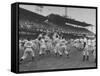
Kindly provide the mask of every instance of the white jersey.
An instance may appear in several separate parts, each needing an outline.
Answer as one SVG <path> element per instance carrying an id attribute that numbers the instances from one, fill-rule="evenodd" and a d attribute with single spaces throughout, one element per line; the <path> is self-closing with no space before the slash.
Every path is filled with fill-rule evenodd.
<path id="1" fill-rule="evenodd" d="M 31 40 L 32 43 L 36 42 L 34 41 L 36 40 Z"/>
<path id="2" fill-rule="evenodd" d="M 22 49 L 22 40 L 19 40 L 19 49 Z"/>
<path id="3" fill-rule="evenodd" d="M 92 46 L 95 51 L 96 48 L 96 41 L 94 39 L 92 42 Z"/>
<path id="4" fill-rule="evenodd" d="M 42 33 L 41 35 L 40 33 L 38 37 L 42 37 Z"/>
<path id="5" fill-rule="evenodd" d="M 41 45 L 45 45 L 45 40 L 43 39 L 41 39 L 40 43 Z"/>
<path id="6" fill-rule="evenodd" d="M 23 42 L 25 43 L 29 40 L 26 39 L 24 39 Z"/>
<path id="7" fill-rule="evenodd" d="M 24 40 L 19 40 L 19 46 L 25 46 L 23 44 L 25 43 Z"/>
<path id="8" fill-rule="evenodd" d="M 19 40 L 19 45 L 22 45 L 22 40 Z"/>
<path id="9" fill-rule="evenodd" d="M 47 35 L 43 36 L 46 38 L 44 39 L 48 41 L 49 40 L 50 40 L 49 36 Z"/>
<path id="10" fill-rule="evenodd" d="M 89 38 L 88 43 L 89 47 L 91 44 L 91 40 Z"/>
<path id="11" fill-rule="evenodd" d="M 21 41 L 23 40 L 19 40 L 19 43 L 23 42 Z"/>
<path id="12" fill-rule="evenodd" d="M 45 40 L 43 39 L 41 39 L 40 44 L 41 47 L 45 48 L 46 47 L 45 42 Z"/>
<path id="13" fill-rule="evenodd" d="M 32 41 L 27 41 L 26 43 L 25 41 L 24 47 L 29 48 L 33 47 L 33 45 Z"/>
<path id="14" fill-rule="evenodd" d="M 59 40 L 62 42 L 66 42 L 66 40 L 64 39 Z"/>
<path id="15" fill-rule="evenodd" d="M 55 40 L 57 38 L 59 38 L 59 36 L 57 33 L 54 33 L 53 38 Z M 58 37 L 57 37 L 57 36 L 58 36 Z"/>
<path id="16" fill-rule="evenodd" d="M 92 40 L 92 45 L 95 46 L 96 44 L 96 40 Z"/>
<path id="17" fill-rule="evenodd" d="M 81 38 L 80 37 L 80 41 L 82 44 L 84 40 Z"/>
<path id="18" fill-rule="evenodd" d="M 87 39 L 85 38 L 82 40 L 85 42 L 87 42 Z"/>

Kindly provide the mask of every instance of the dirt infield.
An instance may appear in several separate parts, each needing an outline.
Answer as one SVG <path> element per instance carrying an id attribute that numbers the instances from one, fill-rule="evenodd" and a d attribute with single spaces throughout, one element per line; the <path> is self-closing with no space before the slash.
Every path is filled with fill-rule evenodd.
<path id="1" fill-rule="evenodd" d="M 90 55 L 89 61 L 84 61 L 83 63 L 82 58 L 82 52 L 77 50 L 76 48 L 72 48 L 71 51 L 70 55 L 69 56 L 68 58 L 66 55 L 61 56 L 57 55 L 57 56 L 53 54 L 47 54 L 43 56 L 36 56 L 34 61 L 33 62 L 31 56 L 28 56 L 27 60 L 26 58 L 24 62 L 21 62 L 23 63 L 19 65 L 19 70 L 22 71 L 27 71 L 42 70 L 57 69 L 62 69 L 75 68 L 79 68 L 92 67 L 96 67 L 96 63 L 94 63 L 94 60 L 91 54 Z M 20 57 L 21 57 L 23 53 L 24 52 L 20 50 L 19 54 L 20 52 Z"/>

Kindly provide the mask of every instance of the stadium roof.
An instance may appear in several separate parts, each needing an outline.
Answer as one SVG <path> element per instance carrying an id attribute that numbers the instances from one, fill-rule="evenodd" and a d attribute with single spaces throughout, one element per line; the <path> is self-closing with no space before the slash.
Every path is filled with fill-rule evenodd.
<path id="1" fill-rule="evenodd" d="M 79 26 L 85 27 L 88 26 L 92 26 L 92 25 L 87 23 L 78 21 L 74 19 L 68 18 L 66 18 L 62 16 L 54 14 L 50 14 L 48 17 L 49 22 L 50 21 L 53 21 L 54 23 L 61 24 L 69 23 L 72 24 Z"/>
<path id="2" fill-rule="evenodd" d="M 22 8 L 19 8 L 19 20 L 23 20 L 28 21 L 26 20 L 30 21 L 34 21 L 32 20 L 37 21 L 43 21 L 47 19 L 46 17 L 33 12 L 27 10 Z"/>

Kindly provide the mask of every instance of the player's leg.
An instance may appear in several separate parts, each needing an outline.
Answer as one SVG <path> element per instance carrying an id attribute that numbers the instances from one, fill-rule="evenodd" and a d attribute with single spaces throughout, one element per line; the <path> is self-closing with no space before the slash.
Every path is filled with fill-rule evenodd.
<path id="1" fill-rule="evenodd" d="M 32 62 L 35 58 L 35 54 L 34 50 L 31 49 L 31 50 Z"/>
<path id="2" fill-rule="evenodd" d="M 48 47 L 47 51 L 48 49 L 48 54 L 52 53 L 51 52 L 51 45 L 52 44 L 48 43 Z"/>
<path id="3" fill-rule="evenodd" d="M 66 48 L 65 51 L 64 51 L 67 56 L 69 56 L 69 53 Z"/>
<path id="4" fill-rule="evenodd" d="M 54 52 L 56 56 L 57 54 L 57 47 L 58 46 L 54 47 Z"/>
<path id="5" fill-rule="evenodd" d="M 94 62 L 96 62 L 96 52 L 94 48 L 93 54 Z"/>
<path id="6" fill-rule="evenodd" d="M 22 57 L 21 56 L 20 62 L 22 62 L 25 58 L 26 60 L 26 58 L 28 54 L 27 49 L 26 48 Z"/>
<path id="7" fill-rule="evenodd" d="M 40 48 L 39 55 L 43 54 L 42 53 L 42 48 Z"/>
<path id="8" fill-rule="evenodd" d="M 40 47 L 39 56 L 40 54 L 40 56 L 44 54 L 44 47 Z"/>
<path id="9" fill-rule="evenodd" d="M 89 50 L 87 50 L 86 53 L 87 59 L 85 60 L 89 61 Z"/>
<path id="10" fill-rule="evenodd" d="M 52 45 L 53 44 L 49 43 L 49 47 L 50 55 L 52 52 Z"/>
<path id="11" fill-rule="evenodd" d="M 61 57 L 62 55 L 62 48 L 60 47 L 58 47 L 57 52 L 58 52 Z"/>
<path id="12" fill-rule="evenodd" d="M 42 46 L 40 46 L 39 55 L 43 54 L 42 53 Z"/>
<path id="13" fill-rule="evenodd" d="M 85 51 L 84 49 L 82 53 L 83 55 L 83 61 L 85 61 Z"/>
<path id="14" fill-rule="evenodd" d="M 46 48 L 44 48 L 46 47 L 42 48 L 42 54 L 43 56 L 46 52 Z"/>

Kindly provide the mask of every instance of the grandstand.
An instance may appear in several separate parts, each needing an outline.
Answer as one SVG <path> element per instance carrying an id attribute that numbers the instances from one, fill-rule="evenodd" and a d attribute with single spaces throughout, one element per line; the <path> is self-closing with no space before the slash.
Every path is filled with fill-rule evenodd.
<path id="1" fill-rule="evenodd" d="M 32 35 L 36 35 L 36 37 L 39 33 L 44 32 L 48 31 L 47 30 L 52 33 L 56 31 L 57 32 L 59 32 L 66 35 L 66 38 L 74 38 L 81 37 L 85 34 L 87 36 L 94 36 L 95 34 L 87 29 L 83 27 L 91 26 L 93 25 L 89 24 L 83 22 L 77 21 L 73 19 L 66 18 L 55 14 L 51 14 L 47 16 L 46 17 L 33 12 L 27 10 L 22 8 L 20 8 L 19 11 L 19 33 L 20 37 L 22 35 L 24 36 L 29 35 L 27 36 Z M 82 26 L 80 27 L 70 26 L 73 25 L 73 24 L 78 26 Z M 70 23 L 68 24 L 67 24 L 65 23 Z M 72 25 L 68 25 L 70 24 L 71 24 Z"/>

